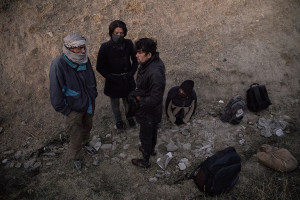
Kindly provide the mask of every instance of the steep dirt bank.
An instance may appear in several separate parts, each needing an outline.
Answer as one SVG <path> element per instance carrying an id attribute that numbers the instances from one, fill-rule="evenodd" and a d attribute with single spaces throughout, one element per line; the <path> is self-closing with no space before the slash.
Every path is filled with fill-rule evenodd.
<path id="1" fill-rule="evenodd" d="M 0 146 L 1 158 L 13 156 L 19 149 L 25 155 L 22 162 L 31 158 L 36 151 L 58 137 L 61 132 L 63 117 L 54 111 L 50 104 L 48 91 L 49 85 L 48 74 L 51 61 L 62 52 L 62 38 L 72 31 L 83 33 L 88 39 L 88 53 L 94 67 L 100 44 L 108 39 L 108 25 L 112 20 L 120 19 L 126 22 L 129 31 L 127 38 L 134 40 L 143 37 L 157 38 L 160 55 L 164 61 L 167 69 L 167 90 L 172 86 L 180 83 L 186 79 L 194 79 L 196 91 L 199 97 L 196 119 L 204 122 L 188 127 L 192 134 L 187 138 L 170 134 L 171 126 L 164 117 L 165 125 L 162 129 L 160 139 L 164 141 L 160 148 L 161 154 L 166 153 L 165 144 L 171 139 L 192 144 L 192 148 L 198 145 L 192 143 L 196 137 L 206 142 L 205 132 L 210 133 L 216 138 L 210 143 L 214 145 L 214 151 L 228 145 L 236 146 L 240 154 L 246 154 L 243 158 L 245 169 L 242 173 L 241 182 L 232 195 L 237 198 L 241 195 L 271 198 L 273 188 L 284 188 L 283 180 L 287 180 L 292 186 L 286 194 L 292 197 L 300 183 L 291 177 L 299 175 L 299 169 L 291 175 L 281 174 L 278 181 L 278 174 L 258 165 L 254 155 L 258 146 L 264 142 L 289 148 L 299 160 L 299 131 L 300 65 L 300 6 L 298 0 L 252 1 L 218 1 L 214 0 L 204 1 L 189 0 L 183 1 L 150 1 L 140 0 L 66 1 L 6 0 L 0 2 L 0 47 L 2 51 L 0 55 L 0 126 L 4 129 L 0 136 Z M 17 182 L 11 182 L 5 192 L 15 197 L 21 192 L 22 199 L 32 195 L 39 199 L 43 194 L 52 199 L 60 195 L 66 199 L 85 197 L 90 199 L 102 197 L 108 199 L 148 199 L 181 199 L 198 190 L 189 182 L 183 185 L 173 185 L 172 182 L 181 172 L 176 171 L 176 161 L 170 166 L 171 178 L 162 179 L 150 186 L 147 178 L 154 176 L 158 166 L 148 171 L 141 171 L 131 167 L 130 157 L 139 155 L 136 149 L 138 141 L 136 130 L 129 133 L 116 150 L 106 153 L 100 152 L 97 158 L 101 161 L 97 167 L 87 167 L 83 172 L 67 171 L 68 167 L 58 165 L 63 161 L 63 156 L 57 156 L 50 167 L 43 165 L 41 174 L 32 173 L 26 176 L 17 190 L 12 189 Z M 245 91 L 253 81 L 266 85 L 273 104 L 268 111 L 254 115 L 249 113 L 242 125 L 246 127 L 247 140 L 251 145 L 239 146 L 238 128 L 221 124 L 215 116 L 225 105 L 217 103 L 221 99 L 226 102 L 238 93 L 245 97 Z M 96 111 L 93 135 L 102 137 L 103 142 L 113 142 L 116 134 L 112 128 L 113 122 L 107 97 L 103 95 L 103 78 L 96 72 L 99 94 L 96 103 Z M 259 137 L 259 130 L 247 124 L 247 120 L 254 122 L 260 117 L 277 118 L 288 115 L 290 126 L 288 137 L 281 139 L 266 139 Z M 24 172 L 25 168 L 3 168 L 7 165 L 1 164 L 1 174 L 9 174 L 4 180 L 13 180 L 14 174 L 17 180 Z M 267 176 L 265 180 L 273 184 L 265 192 L 259 176 Z M 200 162 L 191 154 L 183 151 L 178 157 L 189 156 L 192 163 Z M 127 158 L 116 162 L 110 159 L 117 157 L 122 152 L 126 152 Z M 113 176 L 114 172 L 125 170 L 119 180 Z M 259 185 L 250 192 L 246 189 L 254 184 Z M 253 169 L 258 169 L 259 173 L 252 177 Z M 123 149 L 124 144 L 131 144 L 128 150 Z M 11 155 L 2 153 L 10 150 L 14 151 Z M 111 138 L 106 138 L 106 134 L 111 134 Z"/>

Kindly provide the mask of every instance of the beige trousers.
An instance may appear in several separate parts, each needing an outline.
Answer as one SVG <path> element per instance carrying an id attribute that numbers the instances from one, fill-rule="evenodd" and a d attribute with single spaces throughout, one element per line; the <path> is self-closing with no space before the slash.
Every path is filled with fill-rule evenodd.
<path id="1" fill-rule="evenodd" d="M 80 113 L 75 111 L 71 111 L 71 112 L 66 118 L 66 130 L 67 134 L 69 134 L 70 138 L 70 142 L 68 152 L 67 150 L 67 155 L 68 159 L 73 160 L 82 159 L 83 153 L 82 154 L 82 149 L 87 142 L 89 142 L 90 134 L 92 128 L 94 111 L 92 114 L 84 113 Z"/>

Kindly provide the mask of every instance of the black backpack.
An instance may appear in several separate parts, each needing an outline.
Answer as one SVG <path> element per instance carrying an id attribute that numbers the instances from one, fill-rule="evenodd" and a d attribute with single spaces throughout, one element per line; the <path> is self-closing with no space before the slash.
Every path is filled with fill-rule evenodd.
<path id="1" fill-rule="evenodd" d="M 269 105 L 273 105 L 272 104 L 268 96 L 268 94 L 265 86 L 264 85 L 260 85 L 257 83 L 253 83 L 247 91 L 247 106 L 250 111 L 257 112 L 262 110 L 268 108 Z"/>
<path id="2" fill-rule="evenodd" d="M 227 147 L 227 148 L 214 154 L 213 156 L 209 157 L 196 168 L 191 174 L 187 175 L 187 179 L 193 179 L 195 183 L 198 187 L 200 191 L 211 196 L 227 192 L 237 183 L 239 176 L 238 176 L 241 169 L 241 159 L 239 155 L 238 155 L 233 147 Z M 197 170 L 196 176 L 194 175 Z"/>
<path id="3" fill-rule="evenodd" d="M 245 103 L 240 95 L 236 95 L 238 96 L 233 97 L 227 104 L 223 111 L 220 113 L 220 117 L 221 121 L 226 122 L 228 122 L 232 124 L 237 124 L 241 122 L 245 114 L 245 107 L 246 109 Z"/>

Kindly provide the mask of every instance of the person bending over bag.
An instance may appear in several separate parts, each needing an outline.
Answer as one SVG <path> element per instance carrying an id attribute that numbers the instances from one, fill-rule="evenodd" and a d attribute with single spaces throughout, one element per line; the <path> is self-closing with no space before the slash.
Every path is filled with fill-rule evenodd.
<path id="1" fill-rule="evenodd" d="M 170 121 L 174 124 L 179 125 L 187 123 L 195 112 L 196 107 L 197 103 L 197 97 L 196 93 L 193 88 L 194 86 L 194 81 L 190 80 L 185 80 L 180 86 L 176 86 L 170 89 L 168 93 L 165 105 L 165 110 L 166 114 Z"/>

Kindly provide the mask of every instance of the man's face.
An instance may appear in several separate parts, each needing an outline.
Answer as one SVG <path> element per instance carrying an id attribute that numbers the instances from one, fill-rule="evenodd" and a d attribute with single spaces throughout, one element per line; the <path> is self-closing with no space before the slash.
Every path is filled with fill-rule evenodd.
<path id="1" fill-rule="evenodd" d="M 80 53 L 85 54 L 86 50 L 86 46 L 85 45 L 81 45 L 81 46 L 73 48 L 68 49 L 74 53 Z"/>
<path id="2" fill-rule="evenodd" d="M 179 93 L 182 97 L 186 97 L 187 95 L 180 87 L 179 89 Z"/>
<path id="3" fill-rule="evenodd" d="M 136 57 L 139 64 L 142 63 L 146 62 L 150 57 L 151 59 L 152 54 L 150 53 L 147 54 L 141 50 L 137 50 Z"/>
<path id="4" fill-rule="evenodd" d="M 114 29 L 113 34 L 116 35 L 124 36 L 124 30 L 122 28 L 118 27 Z"/>

